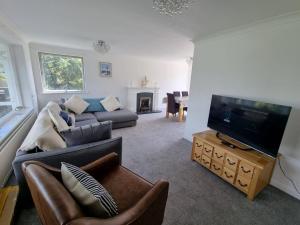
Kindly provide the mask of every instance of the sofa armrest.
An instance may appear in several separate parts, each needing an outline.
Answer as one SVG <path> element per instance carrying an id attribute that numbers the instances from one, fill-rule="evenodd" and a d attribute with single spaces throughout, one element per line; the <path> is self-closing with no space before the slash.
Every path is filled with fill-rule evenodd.
<path id="1" fill-rule="evenodd" d="M 102 141 L 61 149 L 45 152 L 41 152 L 17 156 L 13 162 L 13 167 L 15 175 L 20 187 L 20 197 L 21 201 L 30 199 L 30 194 L 22 170 L 22 163 L 28 161 L 39 161 L 51 166 L 58 168 L 60 168 L 62 162 L 66 162 L 80 167 L 98 159 L 110 153 L 115 152 L 118 156 L 119 162 L 121 165 L 122 153 L 122 138 L 120 137 L 118 138 L 110 139 Z"/>
<path id="2" fill-rule="evenodd" d="M 75 219 L 67 223 L 66 225 L 79 225 L 83 224 L 88 225 L 129 225 L 127 224 L 136 225 L 145 225 L 162 224 L 163 220 L 164 214 L 168 193 L 169 183 L 163 180 L 156 182 L 154 186 L 132 207 L 124 212 L 114 217 L 107 219 L 102 219 L 96 218 L 86 217 Z"/>

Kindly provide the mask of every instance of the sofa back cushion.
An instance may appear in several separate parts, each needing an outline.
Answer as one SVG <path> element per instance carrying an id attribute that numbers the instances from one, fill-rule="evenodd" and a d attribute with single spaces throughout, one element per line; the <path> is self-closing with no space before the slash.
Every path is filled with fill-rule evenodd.
<path id="1" fill-rule="evenodd" d="M 65 148 L 66 144 L 54 128 L 54 125 L 49 115 L 47 107 L 47 105 L 39 114 L 34 124 L 19 149 L 20 150 L 24 151 L 28 151 L 33 149 L 37 147 L 45 151 L 48 151 L 59 148 Z"/>
<path id="2" fill-rule="evenodd" d="M 86 98 L 83 100 L 89 103 L 89 105 L 85 111 L 83 112 L 104 112 L 106 111 L 104 107 L 103 106 L 100 101 L 104 99 L 105 98 Z"/>
<path id="3" fill-rule="evenodd" d="M 109 139 L 111 138 L 112 122 L 110 121 L 105 121 L 99 123 L 99 122 L 69 129 L 70 130 L 63 131 L 60 133 L 63 138 L 65 141 L 68 147 L 85 144 L 99 141 Z"/>

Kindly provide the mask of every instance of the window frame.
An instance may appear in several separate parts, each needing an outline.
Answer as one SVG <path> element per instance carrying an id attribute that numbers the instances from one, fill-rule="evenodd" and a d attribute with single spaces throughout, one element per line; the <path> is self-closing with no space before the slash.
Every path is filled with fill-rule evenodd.
<path id="1" fill-rule="evenodd" d="M 45 94 L 50 94 L 69 93 L 76 93 L 80 94 L 82 93 L 86 93 L 86 89 L 85 80 L 86 80 L 85 71 L 84 57 L 82 56 L 68 54 L 54 53 L 43 51 L 39 51 L 38 54 L 38 60 L 40 69 L 40 73 L 42 88 L 42 93 Z M 42 54 L 58 56 L 67 57 L 77 58 L 81 59 L 82 65 L 82 78 L 83 82 L 82 86 L 82 90 L 48 90 L 44 87 L 46 86 L 44 73 L 44 69 L 42 63 L 41 56 Z"/>
<path id="2" fill-rule="evenodd" d="M 18 107 L 23 107 L 23 103 L 21 95 L 21 90 L 19 84 L 18 73 L 17 75 L 15 66 L 16 60 L 14 55 L 9 45 L 4 42 L 0 42 L 0 49 L 6 50 L 7 54 L 7 61 L 2 63 L 8 76 L 7 77 L 7 84 L 9 92 L 10 98 L 10 100 L 7 105 L 12 105 L 12 110 L 8 113 L 2 117 L 0 119 L 0 127 L 4 124 L 12 117 L 15 115 L 17 106 Z M 0 104 L 1 105 L 5 105 L 7 104 Z"/>

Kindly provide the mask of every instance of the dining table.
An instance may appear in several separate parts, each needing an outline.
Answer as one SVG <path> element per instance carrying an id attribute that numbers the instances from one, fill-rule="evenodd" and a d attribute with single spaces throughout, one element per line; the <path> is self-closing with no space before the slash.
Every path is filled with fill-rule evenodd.
<path id="1" fill-rule="evenodd" d="M 188 103 L 189 97 L 187 96 L 177 96 L 175 97 L 175 101 L 178 105 L 179 103 L 179 113 L 178 120 L 179 122 L 183 122 L 184 120 L 184 108 L 187 107 L 188 107 Z M 167 116 L 168 118 L 168 114 L 167 112 Z"/>

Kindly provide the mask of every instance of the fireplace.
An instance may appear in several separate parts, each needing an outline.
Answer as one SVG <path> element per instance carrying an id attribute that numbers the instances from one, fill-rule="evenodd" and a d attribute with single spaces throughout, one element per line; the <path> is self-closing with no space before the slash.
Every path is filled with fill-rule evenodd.
<path id="1" fill-rule="evenodd" d="M 147 113 L 151 113 L 153 110 L 153 93 L 149 92 L 139 92 L 141 93 L 137 93 L 137 105 L 136 112 L 139 114 Z"/>

